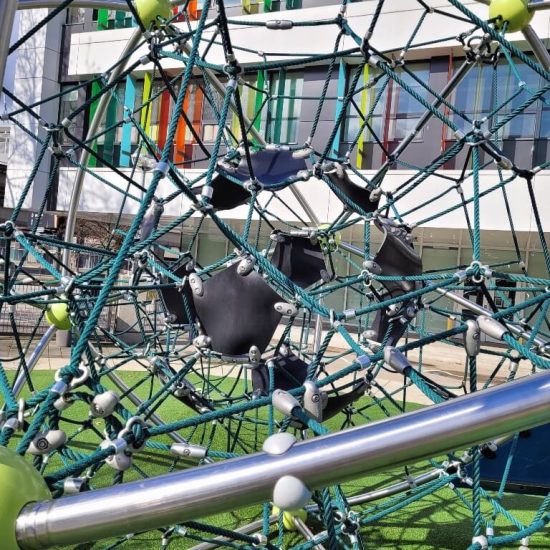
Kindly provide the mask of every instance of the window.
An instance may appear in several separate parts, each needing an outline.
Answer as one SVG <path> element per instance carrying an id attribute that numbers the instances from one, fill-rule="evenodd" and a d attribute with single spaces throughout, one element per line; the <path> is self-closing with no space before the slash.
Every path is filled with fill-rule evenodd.
<path id="1" fill-rule="evenodd" d="M 0 164 L 7 164 L 8 154 L 9 154 L 10 132 L 10 126 L 0 126 Z"/>
<path id="2" fill-rule="evenodd" d="M 497 117 L 501 118 L 520 106 L 530 97 L 531 93 L 539 88 L 539 76 L 524 64 L 520 64 L 516 65 L 516 75 L 509 64 L 500 64 L 497 70 L 497 88 L 499 91 L 499 102 L 502 103 L 503 99 L 511 96 L 517 94 L 512 101 L 499 110 Z M 502 136 L 504 139 L 533 138 L 536 121 L 537 103 L 535 102 L 512 120 L 511 122 L 504 126 Z"/>
<path id="3" fill-rule="evenodd" d="M 370 126 L 378 137 L 383 136 L 384 121 L 383 117 L 387 101 L 388 87 L 386 78 L 380 77 L 376 80 L 372 70 L 364 71 L 364 78 L 359 80 L 356 88 L 358 91 L 354 94 L 353 99 L 348 108 L 344 126 L 344 142 L 351 143 L 355 140 L 363 122 L 361 115 L 366 116 L 371 113 L 368 122 Z M 348 87 L 351 86 L 357 75 L 358 67 L 354 67 L 349 71 L 348 82 Z M 374 135 L 366 128 L 363 135 L 363 141 L 374 142 Z M 369 88 L 361 89 L 368 84 Z"/>
<path id="4" fill-rule="evenodd" d="M 62 94 L 60 98 L 59 109 L 59 122 L 66 118 L 81 105 L 83 104 L 86 98 L 86 88 L 71 89 L 75 87 L 74 83 L 69 85 L 64 85 L 60 88 Z M 73 121 L 72 125 L 69 129 L 72 134 L 81 139 L 84 137 L 84 133 L 86 116 L 84 112 L 81 112 Z M 64 132 L 60 134 L 62 144 L 71 144 L 72 142 Z"/>
<path id="5" fill-rule="evenodd" d="M 82 24 L 85 23 L 85 19 L 86 13 L 85 8 L 69 8 L 67 11 L 67 24 L 70 25 Z"/>
<path id="6" fill-rule="evenodd" d="M 301 107 L 301 98 L 303 90 L 303 75 L 300 73 L 289 73 L 281 72 L 271 77 L 270 86 L 270 92 L 272 98 L 267 115 L 267 131 L 268 141 L 275 143 L 288 144 L 293 144 L 297 143 L 298 123 L 300 117 Z"/>
<path id="7" fill-rule="evenodd" d="M 350 143 L 354 142 L 362 124 L 362 118 L 359 112 L 364 116 L 370 114 L 369 122 L 374 134 L 366 129 L 362 141 L 374 142 L 376 137 L 383 143 L 387 143 L 401 140 L 409 134 L 423 113 L 425 109 L 412 95 L 393 80 L 389 79 L 370 69 L 365 71 L 363 79 L 359 79 L 353 101 L 348 107 L 344 128 L 344 141 Z M 397 73 L 402 81 L 424 99 L 428 99 L 428 92 L 417 80 L 428 83 L 429 77 L 429 63 L 414 63 L 407 66 L 407 72 L 402 68 L 397 68 Z M 348 86 L 353 82 L 359 68 L 354 68 L 349 71 Z M 414 140 L 421 140 L 421 133 Z M 365 88 L 369 83 L 371 87 Z"/>
<path id="8" fill-rule="evenodd" d="M 407 91 L 397 84 L 395 81 L 391 80 L 389 84 L 389 92 L 391 96 L 390 119 L 387 140 L 392 141 L 401 140 L 407 136 L 414 127 L 418 120 L 425 111 L 425 107 L 418 101 Z M 412 89 L 421 97 L 425 100 L 428 100 L 428 91 L 419 82 L 429 83 L 429 63 L 419 63 L 415 64 L 407 65 L 408 72 L 398 68 L 398 75 L 405 85 Z M 415 139 L 419 140 L 421 136 L 417 136 Z"/>
<path id="9" fill-rule="evenodd" d="M 494 68 L 490 65 L 482 65 L 473 67 L 456 88 L 451 101 L 460 112 L 465 114 L 471 121 L 479 120 L 488 115 L 497 107 L 501 106 L 492 122 L 494 124 L 526 101 L 532 91 L 538 89 L 540 77 L 525 65 L 520 63 L 516 64 L 513 69 L 505 59 L 498 64 L 496 72 L 496 89 L 493 85 L 494 76 Z M 536 119 L 537 104 L 535 103 L 503 127 L 500 137 L 504 139 L 533 138 Z M 451 113 L 450 117 L 460 130 L 466 132 L 471 130 L 471 124 L 458 114 Z M 514 98 L 509 103 L 503 104 L 507 98 Z M 455 69 L 459 67 L 458 62 Z"/>

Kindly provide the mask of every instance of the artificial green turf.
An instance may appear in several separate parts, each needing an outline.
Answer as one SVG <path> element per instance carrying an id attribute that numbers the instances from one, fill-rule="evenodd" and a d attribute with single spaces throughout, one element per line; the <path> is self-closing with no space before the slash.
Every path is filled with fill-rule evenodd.
<path id="1" fill-rule="evenodd" d="M 390 548 L 398 550 L 455 550 L 469 547 L 471 540 L 471 516 L 449 488 L 444 489 L 362 530 L 363 546 L 368 549 Z M 176 463 L 168 453 L 154 451 L 148 449 L 135 455 L 135 463 L 147 476 L 154 476 L 175 469 L 189 467 L 183 460 Z M 345 494 L 357 494 L 403 480 L 403 469 L 398 469 L 380 474 L 373 474 L 344 485 Z M 261 517 L 261 507 L 255 506 L 236 510 L 205 519 L 206 523 L 231 529 L 241 526 Z M 541 497 L 506 495 L 502 504 L 526 525 L 530 522 L 541 501 Z M 196 414 L 174 399 L 168 398 L 157 411 L 166 423 Z M 135 535 L 123 544 L 122 548 L 145 549 L 161 548 L 159 531 Z M 91 452 L 101 439 L 88 430 L 74 439 L 72 445 L 84 452 Z M 531 537 L 530 550 L 550 549 L 550 537 L 546 531 Z M 34 371 L 33 381 L 37 390 L 46 387 L 53 379 L 53 371 Z M 102 467 L 93 481 L 94 488 L 109 485 L 114 471 L 107 467 Z M 246 443 L 254 440 L 255 434 L 260 442 L 266 437 L 266 426 L 260 425 L 258 435 L 249 429 L 242 430 L 239 438 Z M 83 404 L 76 404 L 63 414 L 67 417 L 80 420 L 87 418 L 87 407 Z M 106 548 L 115 543 L 116 539 L 87 543 L 71 547 L 78 550 Z M 214 434 L 212 448 L 225 451 L 229 440 L 220 428 Z M 184 549 L 192 547 L 198 542 L 174 537 L 168 547 L 172 549 Z M 144 377 L 142 373 L 126 371 L 120 374 L 127 384 L 131 385 Z M 159 386 L 147 383 L 137 389 L 136 393 L 144 399 Z M 297 544 L 304 541 L 297 534 L 286 533 L 283 545 Z M 513 532 L 513 528 L 499 520 L 496 531 L 499 535 Z M 376 407 L 368 410 L 369 420 L 377 420 L 386 416 Z M 219 390 L 229 392 L 236 381 L 226 380 L 220 381 Z M 342 427 L 342 417 L 328 421 L 328 426 L 332 431 Z M 141 478 L 138 472 L 130 470 L 125 473 L 125 481 Z M 62 465 L 57 457 L 52 459 L 47 472 L 53 471 Z M 61 427 L 69 433 L 74 433 L 75 426 L 64 422 Z M 99 431 L 103 431 L 103 420 L 95 419 L 94 424 Z M 266 421 L 265 411 L 260 411 L 258 421 Z M 181 432 L 184 437 L 191 437 L 192 429 Z M 193 434 L 192 441 L 196 441 L 201 434 L 199 430 Z M 418 466 L 418 471 L 426 471 L 425 463 Z M 203 435 L 208 438 L 211 434 L 209 426 Z M 170 443 L 168 437 L 155 440 Z M 505 548 L 518 548 L 519 543 Z M 418 408 L 412 404 L 411 409 Z"/>

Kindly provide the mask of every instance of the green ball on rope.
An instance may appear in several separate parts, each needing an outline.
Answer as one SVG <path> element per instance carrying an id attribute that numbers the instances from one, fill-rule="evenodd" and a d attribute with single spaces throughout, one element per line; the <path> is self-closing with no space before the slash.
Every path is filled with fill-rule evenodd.
<path id="1" fill-rule="evenodd" d="M 165 19 L 169 19 L 172 13 L 171 9 L 172 7 L 169 0 L 135 0 L 135 7 L 139 17 L 146 29 L 149 29 L 152 23 L 156 23 L 158 17 Z"/>
<path id="2" fill-rule="evenodd" d="M 534 13 L 528 9 L 528 0 L 491 0 L 489 7 L 489 18 L 497 20 L 495 24 L 498 28 L 502 26 L 505 21 L 507 23 L 506 32 L 515 32 L 523 30 L 530 22 Z"/>
<path id="3" fill-rule="evenodd" d="M 46 308 L 45 318 L 48 323 L 53 326 L 60 330 L 69 330 L 71 327 L 71 323 L 69 315 L 69 309 L 67 304 L 63 302 L 58 302 L 50 305 Z"/>
<path id="4" fill-rule="evenodd" d="M 272 513 L 276 515 L 282 512 L 282 518 L 283 528 L 287 531 L 296 531 L 296 526 L 294 522 L 294 518 L 296 517 L 301 520 L 305 523 L 307 520 L 307 512 L 302 509 L 290 511 L 285 511 L 281 510 L 276 506 L 272 506 Z"/>
<path id="5" fill-rule="evenodd" d="M 21 456 L 4 447 L 0 447 L 0 496 L 0 524 L 1 544 L 2 550 L 20 550 L 15 534 L 15 526 L 17 517 L 24 506 L 32 502 L 51 499 L 51 493 L 39 472 Z"/>

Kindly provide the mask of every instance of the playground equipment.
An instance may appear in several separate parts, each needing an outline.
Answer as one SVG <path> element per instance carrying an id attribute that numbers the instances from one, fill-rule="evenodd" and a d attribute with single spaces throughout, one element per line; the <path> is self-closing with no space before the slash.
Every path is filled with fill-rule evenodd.
<path id="1" fill-rule="evenodd" d="M 0 77 L 8 51 L 15 50 L 69 5 L 128 10 L 138 23 L 117 62 L 105 73 L 73 88 L 93 85 L 94 94 L 62 120 L 40 120 L 46 138 L 20 124 L 21 114 L 38 120 L 37 105 L 22 104 L 9 89 L 15 107 L 3 116 L 40 145 L 40 153 L 8 221 L 1 225 L 3 285 L 0 307 L 8 309 L 18 356 L 3 358 L 0 368 L 0 494 L 17 491 L 17 499 L 1 499 L 0 530 L 8 548 L 37 548 L 107 539 L 116 546 L 147 530 L 165 547 L 173 541 L 202 550 L 213 545 L 276 548 L 363 548 L 363 529 L 442 491 L 471 515 L 471 550 L 528 542 L 550 520 L 548 475 L 528 475 L 524 467 L 546 443 L 550 412 L 549 277 L 534 277 L 525 269 L 506 192 L 521 185 L 530 198 L 536 234 L 549 272 L 550 260 L 545 231 L 545 205 L 536 203 L 537 175 L 550 165 L 516 166 L 502 151 L 502 130 L 536 101 L 548 101 L 550 57 L 529 22 L 547 3 L 493 0 L 484 19 L 457 0 L 449 0 L 445 10 L 419 2 L 419 21 L 395 57 L 376 48 L 377 23 L 388 2 L 379 0 L 372 15 L 348 19 L 345 1 L 330 20 L 292 21 L 292 11 L 277 19 L 228 20 L 223 2 L 205 3 L 191 26 L 176 21 L 191 15 L 188 2 L 94 0 L 53 3 L 43 0 L 6 1 L 6 15 L 0 23 Z M 267 85 L 266 72 L 294 65 L 311 66 L 322 61 L 329 67 L 306 142 L 297 146 L 282 145 L 264 132 L 261 113 L 278 118 L 272 103 L 285 92 Z M 349 160 L 367 131 L 382 149 L 371 119 L 390 82 L 419 103 L 424 111 L 380 167 L 367 176 Z M 419 42 L 423 28 L 436 18 L 452 18 L 465 28 L 459 36 L 437 38 L 463 49 L 464 58 L 441 91 L 412 80 L 406 61 Z M 414 228 L 458 209 L 468 222 L 473 254 L 469 263 L 426 271 L 414 241 Z M 188 172 L 198 160 L 176 162 L 171 150 L 179 124 L 196 133 L 186 108 L 190 85 L 198 82 L 218 125 L 204 168 Z M 271 32 L 297 32 L 305 25 L 336 29 L 334 43 L 324 52 L 272 57 L 268 45 L 244 44 L 234 39 L 235 28 L 244 24 Z M 106 242 L 75 243 L 78 204 L 88 187 L 113 189 L 123 197 L 120 216 Z M 484 262 L 480 216 L 493 214 L 483 206 L 496 197 L 505 202 L 518 274 Z M 129 123 L 140 136 L 133 165 L 146 155 L 155 163 L 148 183 L 98 153 L 97 139 Z M 453 105 L 453 93 L 472 68 L 484 64 L 494 67 L 492 113 L 475 121 Z M 54 179 L 63 164 L 75 168 L 64 240 L 39 232 Z M 428 166 L 413 166 L 401 159 L 416 135 L 437 118 L 454 138 Z M 328 138 L 319 144 L 317 129 L 332 74 L 343 60 L 356 66 L 348 88 L 337 97 L 336 120 Z M 131 109 L 115 90 L 127 74 L 151 64 L 162 86 Z M 425 368 L 422 355 L 442 344 L 465 355 L 464 377 L 459 384 Z M 51 156 L 50 185 L 29 229 L 21 229 L 20 215 L 43 157 Z M 50 377 L 35 368 L 57 330 L 73 333 L 70 360 Z M 199 264 L 193 246 L 206 219 L 230 245 L 209 265 Z M 144 128 L 151 101 L 164 92 L 174 101 L 166 134 L 161 145 Z M 22 10 L 47 6 L 54 9 L 12 47 L 7 42 L 16 7 Z M 300 189 L 306 181 L 326 190 L 342 205 L 331 219 L 321 219 Z M 506 490 L 542 495 L 527 523 L 518 519 L 502 499 Z M 358 131 L 344 154 L 335 148 L 338 132 L 351 108 L 361 112 Z M 255 504 L 257 518 L 239 527 L 220 525 L 210 516 Z M 131 330 L 100 324 L 103 314 L 113 308 L 132 310 Z M 42 312 L 30 336 L 20 334 L 17 309 L 29 305 Z M 501 97 L 497 75 L 500 60 L 519 83 L 513 97 Z M 94 114 L 83 139 L 74 134 L 73 120 L 92 104 Z M 124 119 L 105 129 L 104 116 L 112 102 L 123 105 Z M 176 251 L 165 243 L 170 231 L 184 227 L 189 240 Z M 507 32 L 522 31 L 535 56 L 530 57 L 508 40 Z M 413 174 L 395 189 L 388 182 L 391 168 L 401 165 Z M 329 305 L 342 288 L 356 300 L 343 312 Z M 519 81 L 518 60 L 539 79 L 536 88 Z M 442 174 L 445 165 L 467 150 L 455 179 Z M 430 178 L 441 178 L 442 187 L 435 196 L 418 196 Z M 399 482 L 388 478 L 374 488 L 369 473 L 399 471 Z M 496 164 L 494 185 L 480 186 L 481 169 Z M 481 382 L 480 363 L 484 357 L 496 357 L 496 367 Z M 449 323 L 445 330 L 428 328 L 427 310 Z M 224 216 L 237 207 L 247 212 L 238 228 Z M 468 298 L 468 292 L 498 297 L 486 307 Z M 122 187 L 89 165 L 90 158 L 101 162 Z M 505 281 L 519 285 L 515 302 L 507 300 Z M 90 253 L 99 260 L 84 270 L 76 259 Z M 184 209 L 168 219 L 166 209 L 183 198 Z M 442 303 L 443 298 L 462 307 L 462 319 Z M 136 207 L 127 225 L 122 220 L 126 202 Z M 344 238 L 360 227 L 360 245 Z M 41 265 L 39 274 L 28 270 L 27 258 Z M 548 458 L 537 454 L 537 469 L 546 469 Z M 432 212 L 421 220 L 417 213 L 428 204 Z M 178 66 L 167 74 L 163 64 L 167 59 Z M 303 539 L 284 532 L 294 525 Z M 418 411 L 418 398 L 431 405 Z M 418 205 L 406 207 L 411 195 Z"/>

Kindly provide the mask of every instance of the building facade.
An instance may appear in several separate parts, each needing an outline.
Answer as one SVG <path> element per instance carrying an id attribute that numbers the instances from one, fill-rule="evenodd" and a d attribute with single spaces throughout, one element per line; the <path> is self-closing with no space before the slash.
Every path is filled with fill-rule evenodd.
<path id="1" fill-rule="evenodd" d="M 239 25 L 239 21 L 263 21 L 288 18 L 297 21 L 334 18 L 340 8 L 329 0 L 243 1 L 226 1 L 239 61 L 245 69 L 239 84 L 244 108 L 257 131 L 270 143 L 303 145 L 315 129 L 312 144 L 315 150 L 329 148 L 331 157 L 349 158 L 352 167 L 368 176 L 378 173 L 426 109 L 400 86 L 368 66 L 359 72 L 358 56 L 341 57 L 331 68 L 327 61 L 272 71 L 247 70 L 267 51 L 276 53 L 268 59 L 282 59 L 290 53 L 331 52 L 337 38 L 336 27 L 296 27 L 289 31 L 270 31 L 263 28 Z M 89 102 L 74 120 L 70 132 L 83 139 L 98 103 L 90 100 L 102 88 L 96 78 L 114 64 L 137 25 L 129 12 L 72 8 L 57 16 L 13 58 L 9 84 L 18 98 L 28 104 L 45 101 L 39 108 L 41 119 L 58 122 Z M 111 184 L 98 193 L 91 179 L 86 179 L 80 205 L 82 215 L 99 216 L 107 223 L 114 222 L 120 210 L 130 218 L 138 203 L 123 199 L 124 181 L 111 168 L 134 176 L 136 169 L 145 184 L 151 176 L 144 167 L 133 167 L 132 156 L 143 138 L 127 115 L 132 113 L 147 136 L 161 148 L 166 144 L 168 122 L 175 104 L 158 71 L 149 63 L 130 73 L 114 90 L 95 150 L 99 158 L 91 157 L 88 169 L 106 177 Z M 524 187 L 510 186 L 506 197 L 492 195 L 481 203 L 484 262 L 518 273 L 525 269 L 533 276 L 548 276 L 529 198 Z M 542 85 L 540 76 L 520 62 L 511 63 L 502 55 L 491 62 L 472 63 L 468 73 L 439 110 L 465 131 L 463 112 L 470 121 L 493 117 L 493 108 L 506 96 L 512 99 L 497 116 L 506 116 Z M 414 231 L 416 245 L 423 256 L 424 270 L 469 264 L 473 254 L 464 212 L 456 209 L 443 216 L 433 215 L 458 201 L 454 191 L 434 202 L 443 180 L 434 177 L 428 179 L 405 200 L 407 220 L 419 226 Z M 427 17 L 406 57 L 406 70 L 396 68 L 405 83 L 427 102 L 434 101 L 421 82 L 441 91 L 466 60 L 470 36 L 458 37 L 472 26 L 458 19 Z M 180 121 L 172 149 L 172 160 L 189 178 L 205 169 L 218 130 L 215 103 L 222 98 L 208 93 L 203 77 L 197 74 L 183 104 L 190 125 Z M 519 167 L 542 165 L 548 157 L 550 133 L 550 102 L 537 101 L 500 132 L 501 150 Z M 438 119 L 433 117 L 384 176 L 384 189 L 394 191 L 451 146 L 455 135 Z M 19 126 L 0 127 L 0 166 L 7 166 L 2 193 L 4 208 L 13 206 L 39 148 Z M 424 11 L 420 3 L 397 0 L 381 14 L 373 40 L 377 48 L 399 62 L 400 48 L 414 32 Z M 52 225 L 59 224 L 68 208 L 76 168 L 63 159 L 48 205 Z M 193 243 L 193 252 L 204 265 L 225 255 L 230 245 L 205 221 Z M 313 179 L 298 186 L 321 220 L 334 219 L 340 206 L 325 186 Z M 346 14 L 351 26 L 364 32 L 378 3 L 372 0 L 350 3 Z M 444 165 L 444 177 L 456 182 L 471 163 L 467 148 Z M 33 192 L 25 206 L 31 212 L 39 206 L 48 185 L 49 166 L 43 165 L 36 179 Z M 491 157 L 482 154 L 481 190 L 490 188 L 500 175 Z M 14 35 L 22 36 L 47 10 L 20 13 Z M 550 172 L 537 173 L 536 198 L 540 205 L 550 200 Z M 550 35 L 550 17 L 540 11 L 532 22 L 540 37 L 547 42 Z M 354 297 L 343 290 L 329 298 L 339 310 L 353 306 Z M 47 130 L 22 110 L 19 124 L 43 136 Z M 191 237 L 187 228 L 168 237 L 168 245 L 179 248 Z M 346 94 L 353 82 L 359 84 L 340 124 L 336 124 Z M 236 226 L 242 223 L 247 209 L 239 207 L 224 214 Z M 166 218 L 180 214 L 185 206 L 183 198 L 167 205 Z M 182 66 L 167 58 L 162 62 L 169 78 L 175 77 Z M 362 245 L 363 231 L 357 226 L 344 235 L 348 241 Z M 472 0 L 463 3 L 484 19 L 487 7 Z M 238 119 L 231 115 L 229 139 L 239 140 Z M 527 45 L 518 32 L 509 39 L 528 53 Z M 193 20 L 201 13 L 196 0 L 191 1 L 189 11 Z M 353 267 L 342 254 L 340 269 L 351 275 Z M 346 35 L 338 45 L 344 51 L 351 43 Z M 211 46 L 221 60 L 221 50 L 214 37 Z M 320 105 L 320 91 L 327 85 L 326 100 Z M 69 138 L 60 145 L 68 150 L 73 144 Z M 294 205 L 290 195 L 287 189 L 280 194 Z M 358 134 L 365 116 L 370 124 Z M 429 2 L 447 10 L 447 2 Z M 194 25 L 180 18 L 177 25 Z M 550 220 L 542 220 L 546 231 Z"/>

